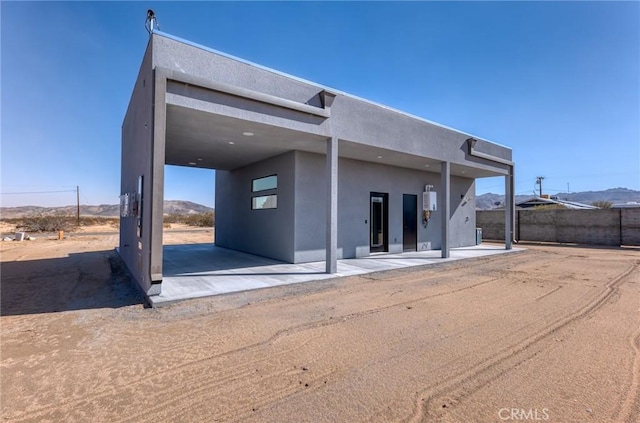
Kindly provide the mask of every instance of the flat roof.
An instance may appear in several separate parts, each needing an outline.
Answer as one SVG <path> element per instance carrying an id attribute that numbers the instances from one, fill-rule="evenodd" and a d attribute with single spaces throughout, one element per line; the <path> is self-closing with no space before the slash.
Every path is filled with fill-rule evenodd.
<path id="1" fill-rule="evenodd" d="M 321 89 L 348 97 L 403 115 L 435 126 L 452 131 L 493 144 L 506 149 L 513 150 L 509 147 L 477 136 L 427 119 L 395 108 L 391 107 L 330 87 L 283 72 L 253 62 L 209 47 L 160 31 L 154 31 L 153 34 L 161 36 L 220 56 L 266 71 L 307 84 L 315 86 Z"/>

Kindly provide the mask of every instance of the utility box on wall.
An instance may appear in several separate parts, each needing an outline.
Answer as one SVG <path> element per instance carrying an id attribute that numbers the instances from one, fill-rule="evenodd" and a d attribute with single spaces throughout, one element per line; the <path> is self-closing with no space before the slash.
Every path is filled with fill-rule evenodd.
<path id="1" fill-rule="evenodd" d="M 437 211 L 437 193 L 433 191 L 425 191 L 427 192 L 423 192 L 423 210 L 426 211 Z"/>

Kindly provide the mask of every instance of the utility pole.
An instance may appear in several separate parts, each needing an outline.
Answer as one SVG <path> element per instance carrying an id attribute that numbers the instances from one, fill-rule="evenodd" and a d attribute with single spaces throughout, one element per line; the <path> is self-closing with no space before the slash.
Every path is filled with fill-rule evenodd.
<path id="1" fill-rule="evenodd" d="M 542 197 L 542 180 L 546 179 L 545 178 L 544 176 L 537 176 L 536 184 L 539 185 L 539 196 Z"/>
<path id="2" fill-rule="evenodd" d="M 77 226 L 80 226 L 80 200 L 79 191 L 79 187 L 78 185 L 76 190 L 77 196 Z"/>

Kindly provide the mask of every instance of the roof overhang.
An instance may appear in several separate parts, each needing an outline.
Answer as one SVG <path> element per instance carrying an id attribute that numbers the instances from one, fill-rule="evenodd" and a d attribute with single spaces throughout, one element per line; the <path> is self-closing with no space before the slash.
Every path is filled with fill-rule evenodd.
<path id="1" fill-rule="evenodd" d="M 223 170 L 231 170 L 242 167 L 294 150 L 320 154 L 325 154 L 327 136 L 307 133 L 249 120 L 245 120 L 175 105 L 167 104 L 166 131 L 165 164 Z M 340 140 L 338 149 L 339 157 L 429 172 L 440 173 L 440 161 L 435 159 L 382 148 L 345 140 Z M 497 176 L 496 171 L 452 163 L 451 174 L 455 176 L 474 178 Z"/>
<path id="2" fill-rule="evenodd" d="M 326 91 L 320 92 L 321 102 L 320 107 L 295 102 L 270 95 L 211 81 L 166 69 L 156 67 L 156 81 L 162 79 L 162 92 L 155 94 L 163 97 L 166 109 L 164 134 L 165 164 L 223 170 L 231 170 L 242 167 L 294 150 L 323 154 L 326 150 L 326 141 L 331 135 L 330 123 L 331 107 L 336 94 Z M 442 160 L 350 140 L 340 139 L 338 153 L 340 157 L 429 172 L 439 173 Z M 451 161 L 451 175 L 471 178 L 509 175 L 507 165 L 487 157 L 468 157 L 469 164 L 462 164 Z"/>

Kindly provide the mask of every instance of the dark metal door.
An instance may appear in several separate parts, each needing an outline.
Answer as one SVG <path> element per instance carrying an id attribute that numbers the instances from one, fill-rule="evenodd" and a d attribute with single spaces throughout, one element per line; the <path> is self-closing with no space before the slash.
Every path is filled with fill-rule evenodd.
<path id="1" fill-rule="evenodd" d="M 417 220 L 418 216 L 417 209 L 417 195 L 403 194 L 403 251 L 416 251 L 417 247 Z"/>

